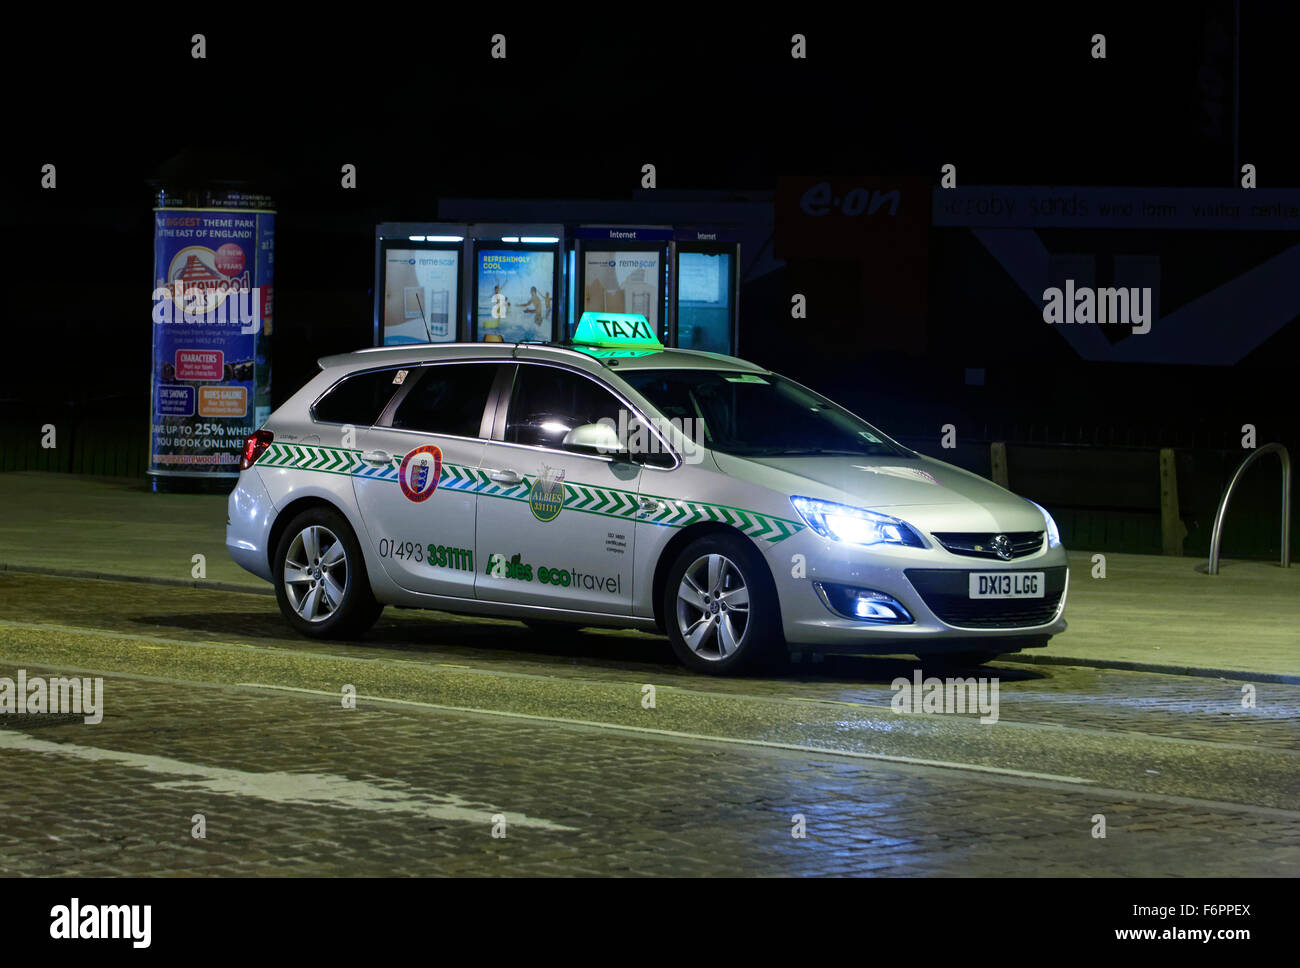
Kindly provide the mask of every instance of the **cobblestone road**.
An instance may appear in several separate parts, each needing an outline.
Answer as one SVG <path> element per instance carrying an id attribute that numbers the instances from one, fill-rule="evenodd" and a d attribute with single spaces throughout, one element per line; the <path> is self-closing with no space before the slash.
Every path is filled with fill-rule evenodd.
<path id="1" fill-rule="evenodd" d="M 266 597 L 39 576 L 0 575 L 0 676 L 51 676 L 75 669 L 105 677 L 105 716 L 98 726 L 60 716 L 0 716 L 0 875 L 220 874 L 600 874 L 1291 875 L 1300 874 L 1300 687 L 1259 683 L 1254 707 L 1242 707 L 1242 682 L 1002 662 L 1000 722 L 983 727 L 974 716 L 903 716 L 887 709 L 894 675 L 910 676 L 915 660 L 838 658 L 779 679 L 712 680 L 690 676 L 672 665 L 663 639 L 597 632 L 542 641 L 516 624 L 396 612 L 364 644 L 312 643 L 287 635 Z M 343 707 L 343 685 L 357 687 L 357 709 Z M 656 686 L 656 708 L 642 706 L 644 684 Z M 206 839 L 192 837 L 195 814 L 205 817 Z M 1105 816 L 1106 838 L 1093 837 L 1097 814 Z M 801 815 L 806 837 L 791 836 Z"/>

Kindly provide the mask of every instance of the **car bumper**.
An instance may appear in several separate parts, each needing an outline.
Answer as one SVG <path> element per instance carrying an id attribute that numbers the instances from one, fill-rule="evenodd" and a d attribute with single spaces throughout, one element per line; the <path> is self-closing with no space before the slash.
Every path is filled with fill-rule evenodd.
<path id="1" fill-rule="evenodd" d="M 920 549 L 892 547 L 877 551 L 825 540 L 808 530 L 769 550 L 769 562 L 778 587 L 785 638 L 792 645 L 816 646 L 820 651 L 850 651 L 876 654 L 962 651 L 996 647 L 1004 651 L 1040 646 L 1067 627 L 1063 617 L 1068 591 L 1068 563 L 1064 548 L 1057 546 L 1010 562 L 956 555 L 940 547 Z M 848 618 L 833 610 L 817 588 L 817 583 L 830 583 L 873 590 L 890 596 L 907 610 L 912 621 L 895 624 Z M 970 572 L 1043 572 L 1045 585 L 1043 599 L 969 600 L 966 593 Z"/>
<path id="2" fill-rule="evenodd" d="M 269 538 L 276 509 L 256 469 L 242 472 L 228 499 L 226 546 L 231 556 L 241 567 L 268 581 L 273 581 L 269 557 Z"/>

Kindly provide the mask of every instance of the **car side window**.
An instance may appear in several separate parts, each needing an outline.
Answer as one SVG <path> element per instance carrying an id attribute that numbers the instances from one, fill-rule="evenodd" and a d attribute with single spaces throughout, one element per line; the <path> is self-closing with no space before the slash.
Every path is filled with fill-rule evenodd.
<path id="1" fill-rule="evenodd" d="M 482 363 L 452 363 L 421 367 L 415 384 L 396 408 L 392 420 L 392 428 L 420 431 L 435 434 L 479 438 L 483 415 L 493 383 L 500 369 L 500 364 Z"/>
<path id="2" fill-rule="evenodd" d="M 312 408 L 312 418 L 318 422 L 348 424 L 359 427 L 369 427 L 375 423 L 402 382 L 401 369 L 396 367 L 357 373 L 349 376 L 334 385 Z"/>
<path id="3" fill-rule="evenodd" d="M 626 409 L 615 396 L 592 380 L 571 371 L 555 367 L 532 364 L 521 364 L 515 380 L 507 415 L 504 439 L 511 443 L 560 449 L 567 433 L 579 425 L 597 423 L 604 419 L 611 420 L 616 429 L 619 425 L 620 412 Z"/>

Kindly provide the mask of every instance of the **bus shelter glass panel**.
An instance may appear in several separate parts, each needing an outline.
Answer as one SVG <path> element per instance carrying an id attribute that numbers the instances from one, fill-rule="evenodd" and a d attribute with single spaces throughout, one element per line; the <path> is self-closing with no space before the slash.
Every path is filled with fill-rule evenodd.
<path id="1" fill-rule="evenodd" d="M 454 341 L 456 337 L 460 251 L 453 249 L 408 248 L 392 247 L 383 251 L 384 293 L 382 308 L 382 345 Z"/>
<path id="2" fill-rule="evenodd" d="M 732 253 L 680 252 L 678 258 L 678 292 L 677 345 L 683 348 L 730 354 L 733 311 L 732 300 Z"/>
<path id="3" fill-rule="evenodd" d="M 552 340 L 556 301 L 556 249 L 497 248 L 486 242 L 476 253 L 476 340 L 483 341 L 525 342 Z"/>
<path id="4" fill-rule="evenodd" d="M 588 249 L 583 252 L 583 312 L 630 313 L 645 316 L 650 323 L 652 332 L 659 332 L 663 305 L 661 273 L 663 263 L 661 250 L 628 250 Z"/>

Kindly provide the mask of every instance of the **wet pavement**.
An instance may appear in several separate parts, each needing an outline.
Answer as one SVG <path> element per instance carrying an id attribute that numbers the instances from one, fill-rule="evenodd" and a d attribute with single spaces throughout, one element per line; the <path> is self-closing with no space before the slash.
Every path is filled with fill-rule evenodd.
<path id="1" fill-rule="evenodd" d="M 543 637 L 517 623 L 390 609 L 362 643 L 319 643 L 294 636 L 266 595 L 13 573 L 0 575 L 0 676 L 103 676 L 104 720 L 95 726 L 64 716 L 1 716 L 0 874 L 540 874 L 627 874 L 1292 875 L 1300 869 L 1300 685 L 1003 661 L 975 670 L 940 667 L 911 659 L 832 656 L 777 678 L 712 679 L 691 674 L 674 664 L 665 639 L 641 633 L 592 631 Z M 891 709 L 892 680 L 928 676 L 997 677 L 997 722 L 982 724 L 980 712 L 908 714 Z M 207 838 L 191 836 L 196 813 L 205 817 Z"/>

